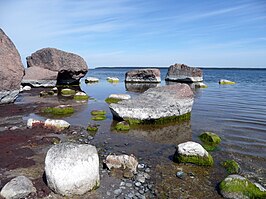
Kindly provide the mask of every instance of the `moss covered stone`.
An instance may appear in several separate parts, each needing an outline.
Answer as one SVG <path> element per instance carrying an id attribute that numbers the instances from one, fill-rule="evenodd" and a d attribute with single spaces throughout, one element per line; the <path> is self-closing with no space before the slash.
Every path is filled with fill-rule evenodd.
<path id="1" fill-rule="evenodd" d="M 91 118 L 91 119 L 95 121 L 99 121 L 107 119 L 106 118 L 106 116 L 104 115 L 96 115 Z"/>
<path id="2" fill-rule="evenodd" d="M 236 161 L 232 160 L 228 160 L 223 162 L 222 161 L 222 166 L 226 169 L 228 174 L 238 174 L 240 171 L 240 167 L 238 163 Z"/>
<path id="3" fill-rule="evenodd" d="M 72 106 L 66 105 L 59 105 L 61 106 L 51 107 L 47 107 L 42 109 L 42 112 L 45 113 L 51 114 L 54 115 L 69 115 L 73 113 L 74 113 L 74 108 Z"/>
<path id="4" fill-rule="evenodd" d="M 148 124 L 159 124 L 157 125 L 163 124 L 172 123 L 170 122 L 176 123 L 189 120 L 191 116 L 191 114 L 190 112 L 179 116 L 173 116 L 161 118 L 153 120 L 141 120 L 129 118 L 122 118 L 126 121 L 131 125 L 135 125 Z"/>
<path id="5" fill-rule="evenodd" d="M 91 115 L 95 115 L 93 116 L 100 115 L 105 115 L 106 113 L 106 111 L 104 110 L 93 110 L 92 112 L 91 110 Z"/>
<path id="6" fill-rule="evenodd" d="M 90 124 L 89 124 L 87 128 L 87 131 L 96 132 L 98 131 L 98 125 Z"/>
<path id="7" fill-rule="evenodd" d="M 74 96 L 74 100 L 81 101 L 90 99 L 88 98 L 90 97 L 85 94 L 87 93 L 82 92 L 77 92 Z"/>
<path id="8" fill-rule="evenodd" d="M 41 91 L 40 94 L 41 97 L 52 96 L 55 94 L 53 91 Z"/>
<path id="9" fill-rule="evenodd" d="M 230 175 L 222 181 L 219 186 L 220 191 L 224 198 L 252 198 L 261 199 L 266 198 L 266 190 L 262 187 L 251 182 L 247 179 L 239 175 Z"/>
<path id="10" fill-rule="evenodd" d="M 107 80 L 109 83 L 118 83 L 119 81 L 120 80 L 116 77 L 108 77 Z"/>
<path id="11" fill-rule="evenodd" d="M 116 130 L 121 131 L 129 131 L 130 129 L 130 125 L 125 121 L 121 121 L 123 122 L 118 122 L 115 127 Z"/>
<path id="12" fill-rule="evenodd" d="M 213 163 L 213 159 L 211 155 L 209 154 L 206 156 L 202 156 L 204 157 L 198 156 L 193 156 L 179 155 L 175 155 L 174 157 L 174 161 L 180 163 L 191 163 L 201 166 L 212 166 L 214 162 Z"/>
<path id="13" fill-rule="evenodd" d="M 66 88 L 67 89 L 62 89 L 61 92 L 62 95 L 69 95 L 67 96 L 75 95 L 76 91 L 75 93 L 75 90 Z"/>
<path id="14" fill-rule="evenodd" d="M 219 84 L 224 85 L 230 85 L 235 84 L 237 83 L 229 80 L 221 79 L 219 82 Z"/>
<path id="15" fill-rule="evenodd" d="M 210 132 L 206 132 L 202 133 L 199 137 L 200 139 L 203 143 L 204 148 L 209 151 L 211 151 L 215 150 L 221 141 L 221 139 L 217 134 Z"/>
<path id="16" fill-rule="evenodd" d="M 119 101 L 123 101 L 121 99 L 111 98 L 109 98 L 109 97 L 105 99 L 105 102 L 109 104 L 114 103 L 118 103 Z"/>

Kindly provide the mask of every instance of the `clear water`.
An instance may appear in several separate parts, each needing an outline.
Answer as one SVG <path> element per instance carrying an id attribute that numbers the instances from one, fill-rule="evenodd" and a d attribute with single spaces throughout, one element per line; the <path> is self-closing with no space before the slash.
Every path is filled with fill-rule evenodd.
<path id="1" fill-rule="evenodd" d="M 190 126 L 186 131 L 192 131 L 192 139 L 199 142 L 198 135 L 204 131 L 213 131 L 222 137 L 223 141 L 221 147 L 221 151 L 228 153 L 231 158 L 242 160 L 246 164 L 250 161 L 259 168 L 265 168 L 266 166 L 266 78 L 266 70 L 260 69 L 203 69 L 204 75 L 204 82 L 208 85 L 208 89 L 197 89 L 195 93 L 195 101 L 193 106 L 192 115 Z M 125 68 L 101 68 L 90 70 L 87 75 L 100 78 L 100 83 L 89 85 L 82 83 L 81 88 L 89 95 L 97 99 L 98 103 L 102 106 L 107 106 L 103 101 L 109 94 L 116 93 L 127 93 L 131 95 L 136 95 L 137 93 L 126 90 L 124 81 L 126 72 L 131 69 Z M 219 79 L 229 79 L 238 83 L 234 85 L 218 85 Z M 110 84 L 105 79 L 110 76 L 117 77 L 121 80 L 118 84 Z M 167 73 L 167 69 L 161 69 L 162 81 Z M 164 80 L 160 85 L 165 85 Z M 261 172 L 265 175 L 265 169 Z M 109 119 L 112 119 L 110 112 Z M 134 135 L 138 135 L 135 131 Z"/>

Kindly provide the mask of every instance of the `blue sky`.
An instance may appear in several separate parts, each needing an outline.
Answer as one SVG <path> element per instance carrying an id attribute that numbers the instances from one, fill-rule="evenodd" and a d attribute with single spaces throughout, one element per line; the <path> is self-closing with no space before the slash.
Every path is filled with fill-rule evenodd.
<path id="1" fill-rule="evenodd" d="M 260 0 L 144 0 L 23 0 L 0 0 L 0 26 L 10 37 L 18 48 L 24 63 L 27 56 L 39 49 L 46 47 L 52 47 L 76 53 L 83 56 L 90 68 L 100 66 L 168 66 L 174 63 L 184 63 L 192 66 L 243 67 L 266 67 L 266 0 Z"/>

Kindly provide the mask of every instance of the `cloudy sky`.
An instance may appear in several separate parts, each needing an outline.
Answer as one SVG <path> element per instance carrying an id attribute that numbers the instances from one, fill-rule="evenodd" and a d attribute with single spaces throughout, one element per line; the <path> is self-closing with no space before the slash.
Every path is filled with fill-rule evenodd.
<path id="1" fill-rule="evenodd" d="M 183 63 L 193 66 L 242 67 L 266 67 L 266 0 L 260 0 L 157 0 L 37 0 L 0 0 L 0 26 L 13 41 L 17 47 L 24 63 L 27 56 L 39 49 L 46 47 L 52 47 L 76 53 L 84 57 L 90 67 L 105 66 L 168 66 L 174 63 Z"/>

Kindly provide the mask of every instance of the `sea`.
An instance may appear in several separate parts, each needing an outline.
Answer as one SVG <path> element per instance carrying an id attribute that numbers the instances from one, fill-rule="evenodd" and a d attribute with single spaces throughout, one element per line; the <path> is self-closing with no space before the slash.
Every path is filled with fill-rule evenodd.
<path id="1" fill-rule="evenodd" d="M 211 153 L 214 158 L 216 170 L 222 170 L 221 162 L 230 159 L 232 159 L 239 163 L 242 175 L 262 184 L 266 187 L 266 77 L 266 69 L 226 69 L 206 68 L 202 69 L 204 82 L 209 88 L 193 89 L 195 97 L 190 120 L 179 124 L 171 124 L 163 126 L 146 126 L 131 130 L 127 132 L 120 133 L 112 130 L 117 121 L 113 121 L 112 115 L 105 100 L 110 94 L 128 94 L 133 97 L 138 95 L 145 91 L 149 86 L 130 85 L 125 83 L 125 73 L 134 68 L 122 67 L 103 67 L 89 70 L 85 77 L 81 79 L 80 87 L 82 91 L 86 92 L 91 98 L 80 110 L 73 115 L 65 119 L 72 124 L 86 127 L 90 123 L 96 123 L 91 118 L 90 111 L 96 109 L 103 109 L 107 111 L 107 120 L 96 122 L 99 126 L 99 130 L 95 137 L 96 140 L 104 142 L 105 141 L 116 140 L 114 145 L 123 145 L 126 141 L 128 146 L 124 150 L 144 159 L 148 157 L 155 164 L 171 162 L 171 156 L 175 151 L 175 146 L 180 143 L 187 141 L 194 141 L 200 143 L 199 136 L 202 133 L 207 131 L 215 133 L 221 137 L 222 141 L 217 150 Z M 158 86 L 163 86 L 167 84 L 164 80 L 167 72 L 167 68 L 160 68 L 162 81 Z M 88 84 L 84 81 L 86 77 L 96 77 L 100 80 L 98 83 Z M 237 83 L 233 85 L 219 85 L 219 79 L 228 79 Z M 106 77 L 117 77 L 120 79 L 119 83 L 109 83 Z M 218 175 L 215 179 L 221 180 Z"/>

